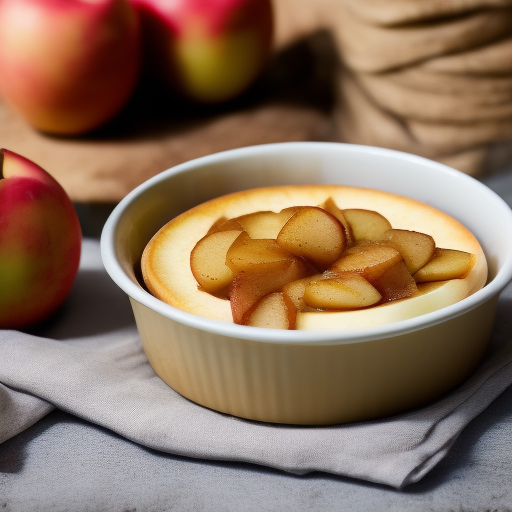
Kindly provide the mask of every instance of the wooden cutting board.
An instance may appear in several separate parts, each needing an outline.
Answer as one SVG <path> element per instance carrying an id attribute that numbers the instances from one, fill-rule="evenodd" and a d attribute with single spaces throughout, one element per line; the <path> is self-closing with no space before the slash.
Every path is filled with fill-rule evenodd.
<path id="1" fill-rule="evenodd" d="M 78 137 L 56 137 L 37 132 L 0 100 L 0 146 L 22 154 L 43 167 L 61 183 L 73 201 L 85 203 L 110 203 L 119 201 L 131 190 L 152 176 L 170 167 L 194 158 L 221 151 L 244 146 L 287 141 L 331 140 L 332 132 L 330 112 L 333 104 L 333 79 L 335 64 L 335 54 L 329 39 L 321 34 L 312 36 L 277 54 L 253 89 L 234 103 L 220 107 L 208 107 L 191 105 L 172 97 L 169 92 L 149 83 L 141 85 L 130 102 L 115 120 L 94 134 Z"/>

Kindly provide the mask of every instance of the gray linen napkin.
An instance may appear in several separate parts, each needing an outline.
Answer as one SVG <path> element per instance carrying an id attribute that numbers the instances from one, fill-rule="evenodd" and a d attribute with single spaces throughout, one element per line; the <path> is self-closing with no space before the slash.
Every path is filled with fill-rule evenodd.
<path id="1" fill-rule="evenodd" d="M 154 373 L 146 359 L 136 330 L 127 298 L 111 281 L 103 269 L 97 241 L 85 239 L 82 262 L 74 290 L 60 314 L 37 336 L 15 331 L 0 331 L 0 442 L 25 429 L 51 410 L 54 406 L 109 429 L 133 441 L 154 449 L 185 456 L 208 459 L 251 462 L 299 474 L 315 471 L 324 471 L 385 484 L 398 488 L 419 480 L 441 460 L 464 427 L 512 383 L 512 322 L 507 315 L 512 297 L 512 286 L 505 291 L 500 301 L 500 310 L 491 348 L 478 370 L 461 386 L 436 402 L 417 410 L 383 420 L 327 427 L 304 427 L 271 425 L 239 419 L 198 406 L 167 387 Z"/>

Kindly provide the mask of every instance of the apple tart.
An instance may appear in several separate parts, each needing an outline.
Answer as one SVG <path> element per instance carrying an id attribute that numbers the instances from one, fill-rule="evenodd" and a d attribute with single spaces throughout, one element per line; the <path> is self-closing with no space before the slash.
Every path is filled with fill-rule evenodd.
<path id="1" fill-rule="evenodd" d="M 154 296 L 175 307 L 204 317 L 264 328 L 323 330 L 360 329 L 399 321 L 425 314 L 458 302 L 483 287 L 487 278 L 487 264 L 482 248 L 470 231 L 454 218 L 428 205 L 409 198 L 377 190 L 333 185 L 300 185 L 251 189 L 216 198 L 193 208 L 173 219 L 156 233 L 145 248 L 141 262 L 144 283 Z"/>

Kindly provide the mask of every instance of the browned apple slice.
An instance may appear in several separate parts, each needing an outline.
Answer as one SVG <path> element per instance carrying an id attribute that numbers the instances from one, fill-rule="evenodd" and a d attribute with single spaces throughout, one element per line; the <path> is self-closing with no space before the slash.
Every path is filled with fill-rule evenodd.
<path id="1" fill-rule="evenodd" d="M 342 211 L 331 197 L 330 197 L 319 206 L 327 211 L 337 219 L 341 223 L 345 230 L 346 238 L 348 248 L 354 244 L 354 239 L 351 228 Z"/>
<path id="2" fill-rule="evenodd" d="M 297 310 L 288 297 L 281 292 L 276 292 L 268 295 L 259 300 L 247 316 L 246 325 L 257 327 L 279 329 L 295 329 L 296 317 Z"/>
<path id="3" fill-rule="evenodd" d="M 239 223 L 242 227 L 249 235 L 252 239 L 275 239 L 278 235 L 281 229 L 295 212 L 298 208 L 288 208 L 279 212 L 267 211 L 260 211 L 241 216 L 232 220 Z"/>
<path id="4" fill-rule="evenodd" d="M 340 257 L 346 246 L 346 236 L 342 225 L 333 215 L 318 207 L 303 207 L 294 214 L 283 227 L 277 237 L 277 243 L 285 249 L 298 256 L 305 258 L 319 268 L 326 268 Z"/>
<path id="5" fill-rule="evenodd" d="M 476 259 L 474 255 L 463 251 L 448 249 L 436 248 L 433 256 L 423 267 L 414 274 L 414 279 L 419 283 L 423 282 L 438 281 L 463 278 L 470 272 L 474 265 Z"/>
<path id="6" fill-rule="evenodd" d="M 233 272 L 226 264 L 226 255 L 234 240 L 240 235 L 240 231 L 234 230 L 215 232 L 207 235 L 200 240 L 195 246 L 191 252 L 190 259 L 190 265 L 192 273 L 199 284 L 204 291 L 217 295 L 226 295 L 222 293 L 230 284 L 233 278 Z"/>
<path id="7" fill-rule="evenodd" d="M 306 285 L 303 299 L 306 304 L 313 308 L 333 310 L 363 308 L 375 304 L 381 300 L 381 295 L 376 288 L 369 283 L 366 279 L 359 274 L 355 273 L 347 273 L 339 277 L 331 279 L 327 279 L 311 282 Z"/>
<path id="8" fill-rule="evenodd" d="M 382 215 L 372 210 L 362 209 L 344 209 L 342 212 L 350 227 L 355 241 L 376 241 L 381 239 L 386 231 L 392 228 L 390 222 Z"/>
<path id="9" fill-rule="evenodd" d="M 341 274 L 347 272 L 356 272 L 360 274 L 369 281 L 372 282 L 378 278 L 387 270 L 403 259 L 399 251 L 392 247 L 386 245 L 374 244 L 359 244 L 346 250 L 341 257 L 330 267 L 330 271 L 336 274 Z"/>
<path id="10" fill-rule="evenodd" d="M 402 255 L 407 268 L 412 275 L 427 263 L 435 252 L 435 241 L 430 235 L 415 231 L 396 229 L 391 229 L 384 233 L 383 241 L 398 250 Z"/>
<path id="11" fill-rule="evenodd" d="M 376 289 L 381 293 L 383 302 L 386 302 L 403 299 L 411 297 L 417 292 L 416 282 L 407 269 L 405 262 L 401 260 L 382 274 L 379 278 L 372 282 Z"/>
<path id="12" fill-rule="evenodd" d="M 323 278 L 322 274 L 315 274 L 305 278 L 293 281 L 285 285 L 282 290 L 285 295 L 292 301 L 297 310 L 302 311 L 307 311 L 311 309 L 309 306 L 307 306 L 303 300 L 304 293 L 307 284 L 311 282 L 317 281 Z"/>
<path id="13" fill-rule="evenodd" d="M 276 268 L 281 268 L 284 263 L 297 259 L 294 255 L 283 248 L 273 239 L 253 239 L 245 232 L 241 232 L 228 249 L 226 255 L 226 264 L 235 274 L 241 271 L 272 272 Z"/>
<path id="14" fill-rule="evenodd" d="M 290 259 L 284 259 L 269 266 L 265 264 L 244 270 L 236 274 L 232 282 L 229 298 L 234 322 L 241 324 L 245 323 L 246 314 L 254 305 L 259 300 L 263 297 L 271 293 L 281 291 L 286 284 L 306 277 L 311 274 L 311 267 L 304 261 L 298 258 L 293 257 Z"/>

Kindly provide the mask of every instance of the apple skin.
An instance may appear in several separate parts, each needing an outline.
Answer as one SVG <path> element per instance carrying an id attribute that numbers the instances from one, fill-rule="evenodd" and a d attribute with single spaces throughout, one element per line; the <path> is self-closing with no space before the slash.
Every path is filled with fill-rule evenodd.
<path id="1" fill-rule="evenodd" d="M 192 101 L 207 104 L 219 103 L 233 99 L 246 90 L 255 80 L 267 61 L 271 51 L 273 30 L 273 14 L 271 0 L 131 0 L 138 11 L 141 19 L 145 61 L 149 74 L 155 76 Z"/>
<path id="2" fill-rule="evenodd" d="M 140 64 L 140 26 L 137 14 L 128 0 L 0 0 L 0 94 L 9 105 L 34 127 L 44 132 L 65 135 L 78 135 L 92 130 L 104 124 L 120 111 L 131 95 L 138 79 Z"/>
<path id="3" fill-rule="evenodd" d="M 0 149 L 0 328 L 18 329 L 33 325 L 47 318 L 59 308 L 70 292 L 78 269 L 81 250 L 81 229 L 74 206 L 64 190 L 51 175 L 30 160 L 8 150 Z"/>

